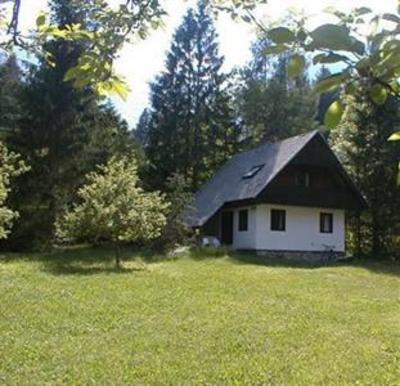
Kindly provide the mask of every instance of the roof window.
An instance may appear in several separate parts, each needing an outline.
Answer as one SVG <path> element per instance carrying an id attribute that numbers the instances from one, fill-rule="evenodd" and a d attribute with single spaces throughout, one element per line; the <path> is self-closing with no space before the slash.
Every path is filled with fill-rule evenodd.
<path id="1" fill-rule="evenodd" d="M 258 165 L 254 166 L 248 171 L 243 175 L 243 179 L 249 179 L 254 177 L 264 166 L 264 164 L 260 164 L 262 165 Z"/>

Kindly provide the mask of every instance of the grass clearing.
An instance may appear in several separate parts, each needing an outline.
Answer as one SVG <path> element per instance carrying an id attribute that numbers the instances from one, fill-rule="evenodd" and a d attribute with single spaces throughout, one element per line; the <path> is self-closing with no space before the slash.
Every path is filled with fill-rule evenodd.
<path id="1" fill-rule="evenodd" d="M 115 271 L 112 251 L 94 249 L 60 252 L 49 255 L 2 255 L 0 263 L 0 385 L 89 384 L 174 384 L 277 384 L 294 385 L 331 384 L 394 385 L 400 382 L 400 265 L 393 263 L 351 263 L 318 267 L 273 263 L 260 265 L 258 260 L 241 257 L 201 258 L 183 258 L 171 261 L 160 261 L 155 257 L 130 254 L 121 271 Z"/>

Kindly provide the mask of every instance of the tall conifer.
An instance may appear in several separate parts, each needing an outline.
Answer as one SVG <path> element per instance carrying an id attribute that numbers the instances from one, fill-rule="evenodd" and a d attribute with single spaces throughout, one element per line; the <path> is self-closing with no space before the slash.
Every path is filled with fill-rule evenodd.
<path id="1" fill-rule="evenodd" d="M 162 187 L 171 174 L 180 173 L 189 181 L 193 190 L 197 189 L 228 156 L 234 152 L 237 139 L 237 126 L 234 119 L 226 76 L 221 70 L 224 59 L 219 53 L 216 32 L 204 2 L 200 1 L 196 10 L 190 9 L 184 18 L 182 25 L 176 31 L 173 42 L 167 57 L 165 71 L 151 84 L 151 118 L 147 121 L 148 129 L 140 128 L 141 133 L 146 132 L 145 149 L 150 162 L 152 179 L 156 187 Z"/>

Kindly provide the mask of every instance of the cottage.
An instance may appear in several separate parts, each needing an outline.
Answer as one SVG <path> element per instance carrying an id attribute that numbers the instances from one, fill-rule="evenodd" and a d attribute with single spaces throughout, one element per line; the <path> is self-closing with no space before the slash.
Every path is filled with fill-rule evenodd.
<path id="1" fill-rule="evenodd" d="M 290 258 L 317 259 L 342 256 L 345 251 L 345 211 L 350 210 L 360 211 L 366 206 L 366 202 L 351 180 L 322 135 L 317 130 L 277 142 L 263 144 L 249 151 L 240 153 L 231 158 L 195 196 L 195 213 L 192 224 L 196 228 L 200 229 L 202 234 L 217 237 L 222 243 L 234 250 L 250 250 L 258 253 Z"/>

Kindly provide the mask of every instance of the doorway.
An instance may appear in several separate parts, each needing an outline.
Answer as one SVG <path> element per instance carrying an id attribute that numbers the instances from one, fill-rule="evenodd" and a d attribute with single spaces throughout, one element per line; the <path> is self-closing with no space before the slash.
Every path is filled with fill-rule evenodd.
<path id="1" fill-rule="evenodd" d="M 221 215 L 221 243 L 225 245 L 232 245 L 233 241 L 233 211 L 223 211 Z"/>

